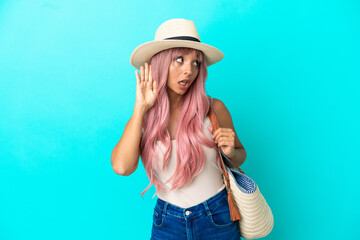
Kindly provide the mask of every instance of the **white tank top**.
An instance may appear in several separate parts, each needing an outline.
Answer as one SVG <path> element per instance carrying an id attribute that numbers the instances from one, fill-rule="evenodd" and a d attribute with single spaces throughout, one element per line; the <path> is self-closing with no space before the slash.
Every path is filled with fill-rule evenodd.
<path id="1" fill-rule="evenodd" d="M 159 151 L 157 164 L 153 161 L 153 169 L 158 179 L 162 184 L 165 189 L 157 194 L 158 198 L 180 207 L 183 208 L 187 208 L 198 204 L 213 196 L 225 188 L 222 177 L 222 170 L 217 165 L 216 158 L 218 154 L 216 150 L 202 145 L 206 159 L 205 165 L 201 172 L 194 178 L 192 182 L 185 186 L 170 191 L 172 181 L 165 183 L 172 175 L 174 173 L 176 166 L 176 140 L 171 140 L 172 148 L 170 155 L 170 158 L 166 166 L 164 171 L 162 171 L 163 158 L 163 154 L 166 150 L 164 145 L 158 140 L 155 152 Z M 203 131 L 208 138 L 212 139 L 211 134 L 207 128 L 207 127 L 211 125 L 208 115 L 204 120 Z"/>

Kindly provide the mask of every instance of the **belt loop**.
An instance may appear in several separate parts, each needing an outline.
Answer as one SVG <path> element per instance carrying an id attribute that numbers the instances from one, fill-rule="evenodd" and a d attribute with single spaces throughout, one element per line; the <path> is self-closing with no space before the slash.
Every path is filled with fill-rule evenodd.
<path id="1" fill-rule="evenodd" d="M 205 210 L 206 211 L 208 216 L 212 215 L 211 214 L 211 212 L 207 203 L 207 201 L 204 201 L 203 203 Z"/>
<path id="2" fill-rule="evenodd" d="M 165 201 L 163 209 L 163 213 L 162 214 L 164 218 L 166 215 L 167 208 L 168 204 L 169 203 Z"/>

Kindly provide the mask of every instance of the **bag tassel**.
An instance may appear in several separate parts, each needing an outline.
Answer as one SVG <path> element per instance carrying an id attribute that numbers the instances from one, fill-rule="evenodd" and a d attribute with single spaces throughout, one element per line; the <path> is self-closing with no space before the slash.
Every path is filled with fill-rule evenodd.
<path id="1" fill-rule="evenodd" d="M 228 193 L 228 199 L 230 214 L 232 222 L 233 221 L 240 220 L 240 214 L 238 209 L 234 202 L 233 197 L 232 199 L 231 193 Z"/>

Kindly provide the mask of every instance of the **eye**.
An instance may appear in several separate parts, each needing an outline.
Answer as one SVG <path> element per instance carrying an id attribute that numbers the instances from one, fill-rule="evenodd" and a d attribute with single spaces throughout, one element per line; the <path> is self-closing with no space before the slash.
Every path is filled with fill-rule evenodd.
<path id="1" fill-rule="evenodd" d="M 200 64 L 200 62 L 196 60 L 194 63 L 195 66 L 199 66 Z"/>
<path id="2" fill-rule="evenodd" d="M 176 60 L 178 62 L 183 62 L 183 58 L 181 57 L 177 57 Z"/>

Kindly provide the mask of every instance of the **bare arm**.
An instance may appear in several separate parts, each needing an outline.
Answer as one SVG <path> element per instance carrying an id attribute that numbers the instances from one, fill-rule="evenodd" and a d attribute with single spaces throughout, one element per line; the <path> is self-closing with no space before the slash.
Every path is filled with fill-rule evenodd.
<path id="1" fill-rule="evenodd" d="M 228 156 L 235 165 L 239 167 L 243 164 L 246 158 L 247 154 L 245 150 L 236 133 L 230 113 L 223 102 L 221 100 L 213 98 L 213 103 L 214 109 L 216 113 L 220 128 L 226 128 L 231 129 L 235 136 L 234 137 L 234 151 L 232 157 Z M 234 167 L 227 160 L 225 164 L 229 167 Z M 221 136 L 220 132 L 217 136 L 217 140 L 219 141 L 221 137 Z"/>
<path id="2" fill-rule="evenodd" d="M 136 101 L 132 117 L 130 119 L 125 126 L 123 134 L 121 138 L 114 148 L 111 155 L 111 162 L 113 169 L 116 174 L 127 176 L 133 173 L 137 168 L 139 160 L 140 152 L 141 130 L 144 117 L 148 109 L 149 109 L 154 105 L 157 94 L 157 85 L 156 81 L 153 82 L 151 70 L 151 66 L 145 63 L 145 70 L 143 66 L 140 67 L 140 77 L 138 72 L 135 70 L 136 80 Z"/>
<path id="3" fill-rule="evenodd" d="M 133 173 L 137 168 L 139 160 L 140 153 L 140 149 L 141 131 L 143 119 L 146 111 L 138 108 L 134 108 L 133 114 L 127 123 L 124 130 L 123 134 L 121 138 L 114 148 L 111 155 L 111 162 L 113 169 L 116 174 L 127 176 Z"/>

